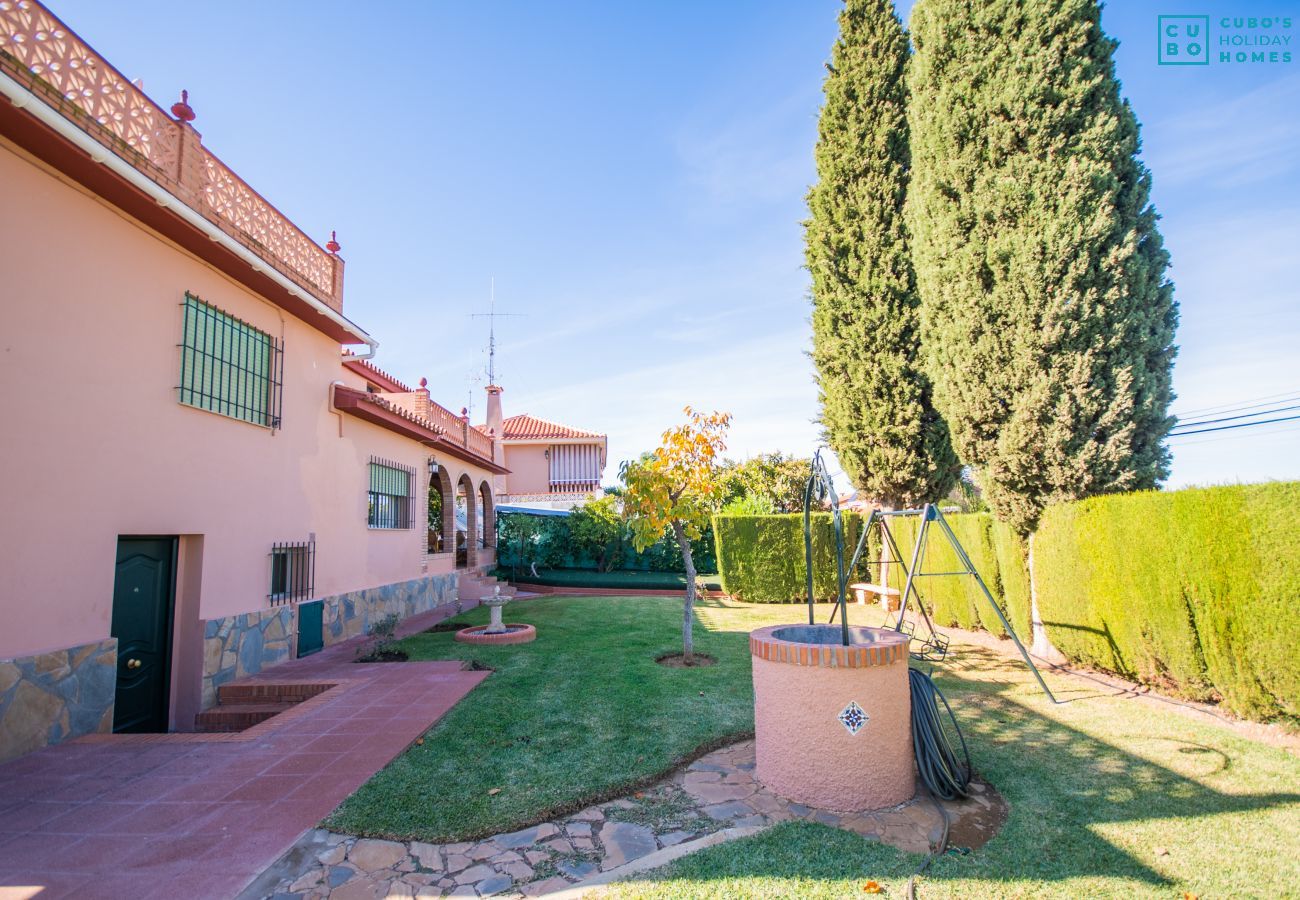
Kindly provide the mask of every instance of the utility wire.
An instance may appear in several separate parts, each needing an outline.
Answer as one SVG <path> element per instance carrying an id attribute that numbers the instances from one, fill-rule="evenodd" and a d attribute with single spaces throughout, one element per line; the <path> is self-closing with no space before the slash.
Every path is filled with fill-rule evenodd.
<path id="1" fill-rule="evenodd" d="M 1239 409 L 1246 409 L 1299 399 L 1300 394 L 1293 390 L 1275 394 L 1258 397 L 1190 410 L 1174 414 L 1180 417 L 1192 417 L 1229 411 L 1235 412 Z"/>
<path id="2" fill-rule="evenodd" d="M 1177 441 L 1174 446 L 1180 450 L 1184 448 L 1204 444 L 1232 440 L 1249 439 L 1258 443 L 1265 441 L 1270 437 L 1283 436 L 1288 436 L 1300 430 L 1300 422 L 1294 422 L 1255 432 L 1245 433 L 1237 432 L 1211 437 L 1201 437 L 1194 441 L 1188 440 Z"/>
<path id="3" fill-rule="evenodd" d="M 1300 405 L 1288 406 L 1270 409 L 1213 419 L 1206 419 L 1195 421 L 1181 422 L 1172 429 L 1176 432 L 1185 428 L 1213 424 L 1247 418 L 1254 418 L 1258 416 L 1291 411 L 1300 409 Z"/>
<path id="4" fill-rule="evenodd" d="M 1251 427 L 1279 422 L 1283 422 L 1295 420 L 1300 420 L 1300 415 L 1290 416 L 1236 424 L 1232 425 L 1222 425 L 1211 428 L 1206 428 L 1197 430 L 1182 432 L 1170 435 L 1171 438 L 1188 436 L 1198 434 Z"/>

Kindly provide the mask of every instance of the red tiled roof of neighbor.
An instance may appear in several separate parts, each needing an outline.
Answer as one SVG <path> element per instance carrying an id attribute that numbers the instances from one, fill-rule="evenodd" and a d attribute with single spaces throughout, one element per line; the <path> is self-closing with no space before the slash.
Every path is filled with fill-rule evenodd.
<path id="1" fill-rule="evenodd" d="M 582 438 L 605 438 L 603 434 L 576 429 L 525 414 L 521 414 L 504 419 L 501 438 L 507 440 L 524 440 Z"/>

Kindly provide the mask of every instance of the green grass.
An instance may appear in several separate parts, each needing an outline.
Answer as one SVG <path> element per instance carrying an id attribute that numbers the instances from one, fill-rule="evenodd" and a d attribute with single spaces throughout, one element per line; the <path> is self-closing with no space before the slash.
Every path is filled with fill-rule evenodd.
<path id="1" fill-rule="evenodd" d="M 583 569 L 539 569 L 539 575 L 534 576 L 524 568 L 516 572 L 508 567 L 497 571 L 497 576 L 522 583 L 589 588 L 636 588 L 652 590 L 684 590 L 686 582 L 685 574 L 669 572 L 622 570 L 610 572 L 599 572 Z M 698 574 L 697 580 L 703 583 L 707 589 L 721 591 L 721 581 L 717 574 Z"/>
<path id="2" fill-rule="evenodd" d="M 987 649 L 954 641 L 954 653 L 936 674 L 959 716 L 977 768 L 1009 801 L 1011 812 L 1004 830 L 981 851 L 937 861 L 920 888 L 921 897 L 1129 897 L 1300 896 L 1300 759 L 1215 724 L 1146 702 L 1118 697 L 1088 682 L 1048 675 L 1062 705 L 1048 704 L 1019 664 Z M 751 727 L 747 632 L 758 625 L 800 620 L 802 608 L 710 603 L 699 608 L 698 645 L 721 660 L 714 668 L 690 670 L 664 669 L 652 663 L 655 653 L 673 650 L 681 606 L 674 598 L 546 598 L 515 607 L 511 617 L 539 625 L 539 641 L 521 647 L 466 650 L 450 643 L 450 635 L 418 636 L 404 645 L 422 658 L 471 657 L 501 667 L 410 751 L 350 798 L 328 822 L 338 830 L 446 840 L 538 822 L 550 813 L 652 778 L 702 745 Z M 615 892 L 627 897 L 860 897 L 866 879 L 877 879 L 896 898 L 919 859 L 816 824 L 792 824 L 691 856 Z M 850 621 L 871 625 L 876 611 L 850 608 Z"/>
<path id="3" fill-rule="evenodd" d="M 681 600 L 673 598 L 640 597 L 540 598 L 508 607 L 507 619 L 535 624 L 539 636 L 530 644 L 497 647 L 457 645 L 451 632 L 417 635 L 400 642 L 412 659 L 473 659 L 497 670 L 431 730 L 422 746 L 412 747 L 348 799 L 326 822 L 340 831 L 435 841 L 459 840 L 509 830 L 610 797 L 671 768 L 703 749 L 752 730 L 752 695 L 746 634 L 696 628 L 696 652 L 716 656 L 718 665 L 688 670 L 657 665 L 656 656 L 680 651 Z M 468 623 L 486 622 L 486 611 L 479 608 L 461 618 Z"/>

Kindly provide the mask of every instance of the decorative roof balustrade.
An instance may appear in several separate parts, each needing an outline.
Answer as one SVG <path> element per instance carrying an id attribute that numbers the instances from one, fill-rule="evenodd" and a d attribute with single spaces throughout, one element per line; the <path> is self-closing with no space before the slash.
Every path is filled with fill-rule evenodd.
<path id="1" fill-rule="evenodd" d="M 464 444 L 465 426 L 465 420 L 461 417 L 456 415 L 432 400 L 429 403 L 429 421 L 436 427 L 446 432 L 447 436 Z M 490 450 L 486 455 L 491 458 Z"/>
<path id="2" fill-rule="evenodd" d="M 202 145 L 197 130 L 163 110 L 37 0 L 0 0 L 0 72 L 13 77 L 70 121 L 149 178 L 168 190 L 291 280 L 338 312 L 342 311 L 343 260 L 316 243 Z M 193 114 L 183 101 L 172 108 L 192 119 Z"/>
<path id="3" fill-rule="evenodd" d="M 466 431 L 466 448 L 475 454 L 489 459 L 493 459 L 493 439 L 486 434 L 473 427 L 468 427 Z"/>
<path id="4" fill-rule="evenodd" d="M 351 413 L 380 426 L 418 441 L 433 450 L 443 452 L 498 474 L 506 474 L 507 470 L 493 460 L 493 441 L 487 435 L 468 425 L 467 420 L 430 401 L 428 416 L 416 414 L 389 397 L 336 384 L 332 390 L 334 408 Z"/>

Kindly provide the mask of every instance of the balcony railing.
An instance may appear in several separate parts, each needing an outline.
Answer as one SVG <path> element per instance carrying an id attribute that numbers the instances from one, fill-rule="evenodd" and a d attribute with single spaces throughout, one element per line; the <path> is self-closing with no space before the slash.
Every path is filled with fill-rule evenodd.
<path id="1" fill-rule="evenodd" d="M 462 439 L 458 442 L 464 444 L 465 420 L 431 400 L 429 404 L 429 421 L 436 427 L 445 431 L 448 438 L 453 439 Z"/>
<path id="2" fill-rule="evenodd" d="M 161 108 L 36 0 L 0 0 L 0 70 L 24 84 L 45 102 L 136 169 L 171 192 L 291 280 L 337 311 L 342 311 L 342 260 L 316 243 L 202 145 L 197 131 Z"/>
<path id="3" fill-rule="evenodd" d="M 492 438 L 470 425 L 467 418 L 457 415 L 431 399 L 428 403 L 428 420 L 437 428 L 444 432 L 444 439 L 460 445 L 477 456 L 490 461 L 494 459 L 493 442 Z"/>
<path id="4" fill-rule="evenodd" d="M 493 440 L 487 435 L 475 428 L 469 426 L 466 431 L 467 437 L 466 448 L 477 455 L 489 459 L 493 459 Z"/>

